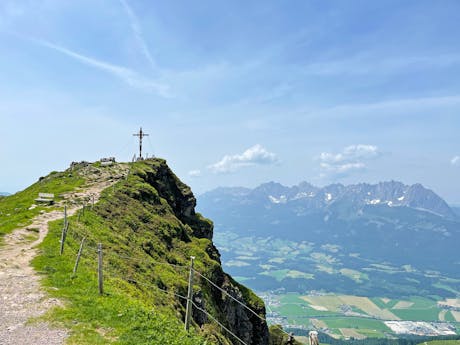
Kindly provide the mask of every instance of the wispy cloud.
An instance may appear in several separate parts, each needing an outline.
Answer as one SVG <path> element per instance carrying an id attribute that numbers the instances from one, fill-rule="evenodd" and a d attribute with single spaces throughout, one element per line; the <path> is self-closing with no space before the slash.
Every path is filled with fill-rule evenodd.
<path id="1" fill-rule="evenodd" d="M 450 161 L 453 166 L 460 166 L 460 156 L 455 156 L 450 160 L 452 161 Z"/>
<path id="2" fill-rule="evenodd" d="M 459 105 L 460 103 L 460 95 L 450 95 L 448 96 L 431 97 L 413 98 L 409 98 L 390 100 L 379 102 L 363 104 L 357 104 L 348 106 L 346 105 L 337 107 L 336 110 L 361 110 L 365 111 L 378 110 L 400 110 L 398 109 L 408 110 L 423 109 L 428 107 L 433 108 L 448 106 Z"/>
<path id="3" fill-rule="evenodd" d="M 169 86 L 144 77 L 137 72 L 128 68 L 112 64 L 107 62 L 83 55 L 61 46 L 49 42 L 44 40 L 33 40 L 43 46 L 54 50 L 72 58 L 84 64 L 108 73 L 118 78 L 132 87 L 148 92 L 155 93 L 163 97 L 171 97 L 169 90 Z"/>
<path id="4" fill-rule="evenodd" d="M 376 118 L 384 116 L 385 118 L 392 117 L 398 117 L 402 116 L 406 117 L 415 116 L 419 117 L 423 114 L 431 114 L 434 109 L 440 113 L 436 116 L 443 116 L 449 112 L 439 112 L 444 108 L 458 108 L 460 105 L 460 94 L 455 94 L 446 96 L 430 97 L 408 98 L 391 99 L 369 103 L 357 103 L 341 104 L 329 107 L 320 108 L 314 109 L 310 108 L 308 109 L 302 108 L 298 110 L 298 114 L 307 115 L 310 117 L 325 119 L 325 118 L 332 119 L 345 118 L 354 120 L 358 118 Z"/>
<path id="5" fill-rule="evenodd" d="M 344 148 L 341 152 L 337 153 L 322 152 L 319 157 L 320 165 L 323 177 L 330 175 L 334 177 L 343 177 L 354 171 L 364 170 L 366 167 L 366 162 L 381 155 L 381 154 L 377 146 L 371 145 L 364 145 L 360 144 L 358 145 L 351 145 Z"/>
<path id="6" fill-rule="evenodd" d="M 199 169 L 195 170 L 192 170 L 188 172 L 188 175 L 191 177 L 200 177 L 201 175 L 201 170 L 197 170 Z"/>
<path id="7" fill-rule="evenodd" d="M 258 144 L 257 144 L 245 150 L 242 154 L 226 155 L 218 162 L 207 167 L 214 173 L 227 173 L 236 171 L 243 167 L 259 165 L 269 165 L 274 164 L 278 162 L 277 156 L 273 153 L 266 150 L 265 148 Z"/>
<path id="8" fill-rule="evenodd" d="M 391 57 L 383 58 L 377 54 L 370 55 L 358 54 L 359 55 L 344 59 L 317 62 L 301 67 L 300 71 L 306 74 L 330 76 L 337 75 L 354 75 L 377 74 L 384 74 L 397 73 L 403 70 L 413 70 L 427 68 L 443 68 L 460 64 L 460 55 L 456 54 L 447 55 L 423 56 L 409 56 Z"/>
<path id="9" fill-rule="evenodd" d="M 136 41 L 140 48 L 142 53 L 151 65 L 152 69 L 156 70 L 157 66 L 155 61 L 153 58 L 149 48 L 145 41 L 143 33 L 138 19 L 134 12 L 126 0 L 119 0 L 125 11 L 129 19 L 131 28 L 134 34 Z"/>

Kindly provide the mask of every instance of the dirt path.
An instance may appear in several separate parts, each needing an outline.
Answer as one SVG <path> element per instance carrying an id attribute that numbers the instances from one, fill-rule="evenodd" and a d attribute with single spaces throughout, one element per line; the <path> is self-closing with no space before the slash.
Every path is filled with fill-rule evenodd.
<path id="1" fill-rule="evenodd" d="M 42 242 L 48 232 L 48 222 L 63 218 L 63 212 L 55 210 L 48 213 L 41 214 L 34 219 L 31 225 L 16 230 L 4 237 L 4 246 L 0 247 L 0 345 L 38 345 L 42 344 L 51 345 L 63 344 L 68 332 L 64 329 L 56 329 L 45 323 L 37 323 L 27 324 L 28 319 L 42 315 L 53 306 L 61 305 L 59 301 L 46 295 L 40 284 L 40 278 L 30 265 L 31 261 L 37 254 L 36 246 Z M 101 179 L 94 181 L 81 192 L 75 192 L 64 195 L 64 199 L 87 198 L 94 196 L 95 203 L 99 198 L 101 191 L 117 181 L 122 175 L 109 179 Z M 67 210 L 68 215 L 72 215 L 81 207 L 74 205 Z"/>

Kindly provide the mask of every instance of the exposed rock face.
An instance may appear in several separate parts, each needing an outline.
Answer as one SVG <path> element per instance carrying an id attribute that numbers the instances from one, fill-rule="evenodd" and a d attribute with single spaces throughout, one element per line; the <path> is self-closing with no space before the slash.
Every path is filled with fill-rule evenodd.
<path id="1" fill-rule="evenodd" d="M 213 233 L 213 226 L 211 221 L 205 219 L 200 215 L 195 213 L 196 200 L 190 188 L 179 180 L 175 174 L 170 169 L 167 165 L 165 160 L 157 159 L 153 160 L 156 164 L 150 165 L 156 169 L 146 171 L 145 180 L 155 188 L 161 198 L 165 199 L 172 209 L 177 218 L 184 223 L 189 225 L 193 230 L 193 235 L 200 238 L 212 239 Z M 149 159 L 144 162 L 149 165 Z"/>
<path id="2" fill-rule="evenodd" d="M 449 217 L 455 217 L 455 214 L 443 199 L 442 199 L 432 191 L 424 188 L 421 184 L 414 184 L 407 189 L 406 193 L 407 197 L 406 206 L 418 209 L 426 210 L 437 214 Z"/>
<path id="3" fill-rule="evenodd" d="M 229 297 L 225 295 L 222 297 L 223 306 L 222 310 L 229 325 L 234 329 L 238 330 L 238 336 L 244 341 L 248 343 L 250 342 L 253 328 L 248 316 L 244 311 L 242 306 L 238 304 Z M 241 292 L 234 286 L 228 283 L 228 280 L 224 286 L 224 287 L 227 292 L 232 296 L 241 302 L 243 300 Z"/>
<path id="4" fill-rule="evenodd" d="M 196 200 L 190 188 L 180 181 L 169 168 L 164 160 L 155 160 L 159 163 L 156 170 L 150 170 L 146 172 L 146 181 L 152 185 L 157 190 L 160 197 L 164 198 L 172 208 L 176 216 L 181 220 L 195 215 Z"/>
<path id="5" fill-rule="evenodd" d="M 259 317 L 257 315 L 261 315 L 265 316 L 265 307 L 263 304 L 251 303 L 248 300 L 248 289 L 235 282 L 229 275 L 224 274 L 222 288 L 235 299 L 246 305 L 250 305 L 251 310 L 258 314 L 256 315 L 253 313 L 242 305 L 238 303 L 226 294 L 220 294 L 220 309 L 229 327 L 237 336 L 248 344 L 268 344 L 268 328 L 266 323 Z"/>
<path id="6" fill-rule="evenodd" d="M 193 299 L 195 304 L 204 310 L 209 306 L 217 312 L 218 320 L 249 345 L 268 345 L 268 328 L 265 320 L 265 307 L 262 301 L 249 290 L 235 281 L 228 275 L 224 273 L 220 265 L 220 253 L 210 240 L 205 249 L 207 255 L 219 264 L 209 268 L 208 276 L 220 289 L 210 285 L 205 289 L 194 293 Z M 170 207 L 175 216 L 181 221 L 184 226 L 192 229 L 192 236 L 202 239 L 212 240 L 213 232 L 213 223 L 195 212 L 196 200 L 189 187 L 180 181 L 169 168 L 164 160 L 158 159 L 143 160 L 144 168 L 135 173 L 155 189 L 149 190 L 133 190 L 133 196 L 155 205 L 167 203 L 166 207 Z M 194 310 L 192 317 L 195 323 L 205 330 L 211 322 L 207 316 L 198 310 Z M 228 296 L 222 289 L 255 312 L 259 317 Z M 229 341 L 236 345 L 240 342 L 223 331 Z M 218 340 L 223 345 L 229 342 Z M 184 241 L 191 241 L 186 237 Z"/>

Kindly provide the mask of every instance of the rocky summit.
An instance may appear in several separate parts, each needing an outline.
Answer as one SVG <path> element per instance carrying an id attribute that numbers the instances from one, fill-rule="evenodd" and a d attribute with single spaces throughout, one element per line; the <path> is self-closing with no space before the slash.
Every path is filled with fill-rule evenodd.
<path id="1" fill-rule="evenodd" d="M 5 267 L 23 267 L 15 265 L 15 261 L 26 254 L 35 269 L 20 274 L 33 276 L 33 282 L 38 280 L 35 272 L 42 272 L 41 282 L 46 288 L 46 295 L 54 300 L 56 306 L 44 319 L 63 328 L 69 342 L 77 344 L 93 344 L 98 343 L 195 345 L 207 343 L 226 345 L 244 343 L 252 345 L 268 345 L 269 333 L 265 318 L 265 304 L 250 290 L 237 282 L 222 270 L 219 252 L 213 243 L 213 223 L 195 211 L 196 200 L 190 188 L 180 181 L 167 165 L 165 160 L 155 158 L 129 163 L 114 163 L 110 165 L 84 162 L 74 164 L 64 172 L 53 172 L 25 190 L 0 200 L 0 223 L 5 235 Z M 53 202 L 37 204 L 36 200 L 39 193 L 53 195 Z M 183 331 L 188 301 L 191 312 L 190 332 Z M 36 329 L 36 333 L 45 338 L 48 330 Z M 8 344 L 24 343 L 22 338 L 16 340 L 12 337 Z M 81 255 L 77 271 L 74 261 L 79 251 Z M 7 300 L 21 294 L 19 290 L 13 295 L 4 295 Z M 8 251 L 24 253 L 9 258 Z M 35 283 L 36 295 L 44 292 Z M 194 273 L 193 285 L 189 284 L 190 272 Z M 195 259 L 191 270 L 191 257 Z M 64 205 L 67 217 L 64 222 Z"/>

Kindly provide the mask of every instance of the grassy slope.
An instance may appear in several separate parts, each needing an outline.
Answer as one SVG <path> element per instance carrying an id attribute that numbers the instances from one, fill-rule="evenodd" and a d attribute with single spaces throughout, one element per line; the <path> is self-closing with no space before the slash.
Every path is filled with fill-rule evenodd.
<path id="1" fill-rule="evenodd" d="M 63 257 L 58 256 L 59 243 L 62 221 L 53 222 L 47 237 L 41 246 L 42 253 L 34 262 L 35 268 L 45 274 L 44 281 L 52 295 L 68 301 L 65 308 L 54 310 L 48 317 L 63 323 L 72 330 L 70 343 L 81 344 L 105 344 L 109 342 L 116 344 L 203 344 L 204 336 L 216 342 L 218 338 L 222 344 L 228 343 L 213 326 L 206 325 L 203 336 L 187 335 L 182 331 L 185 302 L 172 294 L 187 295 L 187 268 L 173 267 L 168 264 L 187 266 L 191 255 L 196 257 L 196 269 L 210 278 L 222 272 L 220 265 L 215 259 L 215 249 L 209 239 L 194 237 L 192 226 L 181 222 L 175 215 L 170 205 L 146 179 L 147 175 L 156 169 L 161 160 L 150 162 L 134 163 L 129 178 L 104 191 L 98 204 L 92 210 L 86 210 L 78 223 L 75 216 L 70 219 L 70 228 Z M 96 245 L 99 241 L 104 245 L 105 295 L 101 297 L 97 292 L 96 265 Z M 215 316 L 222 317 L 212 300 L 212 289 L 199 279 L 194 287 L 194 292 L 201 292 L 206 302 L 206 309 Z M 80 239 L 86 236 L 86 245 L 77 276 L 72 279 L 71 274 Z M 197 214 L 190 224 L 196 228 L 209 228 L 211 224 Z M 263 303 L 249 290 L 240 287 L 244 296 L 253 305 Z M 157 288 L 168 290 L 168 295 Z"/>
<path id="2" fill-rule="evenodd" d="M 85 183 L 85 179 L 77 173 L 71 173 L 67 171 L 65 172 L 54 172 L 24 190 L 9 196 L 0 198 L 0 237 L 10 232 L 15 228 L 28 225 L 35 216 L 41 211 L 46 211 L 54 209 L 54 206 L 50 206 L 40 205 L 33 209 L 29 209 L 34 202 L 34 199 L 38 198 L 38 193 L 53 193 L 55 196 L 55 201 L 61 200 L 60 194 L 71 191 L 81 186 Z"/>
<path id="3" fill-rule="evenodd" d="M 50 294 L 67 302 L 66 307 L 53 310 L 47 317 L 54 322 L 61 322 L 72 331 L 69 344 L 106 344 L 112 342 L 116 344 L 150 344 L 154 343 L 171 344 L 202 344 L 202 340 L 194 336 L 188 337 L 183 330 L 183 324 L 179 322 L 171 310 L 163 307 L 153 308 L 152 301 L 166 297 L 155 290 L 144 289 L 140 290 L 121 279 L 110 278 L 110 273 L 106 271 L 105 288 L 105 293 L 102 297 L 98 293 L 96 270 L 97 254 L 92 241 L 88 240 L 76 277 L 72 277 L 71 273 L 79 243 L 75 238 L 84 227 L 74 224 L 74 217 L 70 219 L 72 233 L 67 237 L 64 255 L 59 257 L 59 241 L 62 225 L 61 221 L 53 222 L 50 227 L 50 232 L 41 246 L 42 253 L 34 262 L 34 267 L 45 275 L 44 283 L 49 289 Z M 83 224 L 91 228 L 94 236 L 105 232 L 101 225 L 97 223 L 96 217 L 87 210 Z M 105 258 L 106 263 L 110 262 L 107 254 Z M 170 300 L 172 296 L 165 296 Z"/>

